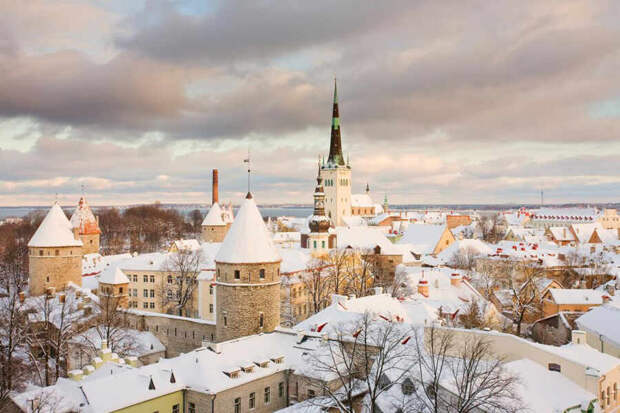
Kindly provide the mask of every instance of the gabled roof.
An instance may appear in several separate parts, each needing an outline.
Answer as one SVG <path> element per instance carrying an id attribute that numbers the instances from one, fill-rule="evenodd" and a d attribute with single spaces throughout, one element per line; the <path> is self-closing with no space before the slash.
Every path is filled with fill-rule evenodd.
<path id="1" fill-rule="evenodd" d="M 446 228 L 446 225 L 420 224 L 414 224 L 409 226 L 398 243 L 403 244 L 412 244 L 415 252 L 418 254 L 432 254 L 435 248 Z"/>
<path id="2" fill-rule="evenodd" d="M 368 194 L 352 194 L 351 197 L 351 206 L 354 207 L 374 207 L 374 203 Z"/>
<path id="3" fill-rule="evenodd" d="M 548 290 L 548 295 L 549 293 L 556 304 L 576 304 L 595 305 L 599 305 L 603 303 L 602 292 L 590 289 L 569 289 L 553 288 Z"/>
<path id="4" fill-rule="evenodd" d="M 616 346 L 620 346 L 620 322 L 620 304 L 613 303 L 594 308 L 579 317 L 576 321 L 577 326 L 581 329 L 595 334 L 602 338 L 614 343 Z"/>
<path id="5" fill-rule="evenodd" d="M 277 262 L 281 260 L 280 256 L 277 251 L 260 213 L 252 196 L 249 193 L 242 205 L 215 258 L 215 262 L 234 263 L 248 263 Z"/>
<path id="6" fill-rule="evenodd" d="M 56 201 L 27 245 L 30 247 L 54 247 L 77 246 L 83 246 L 82 241 L 74 239 L 71 224 Z"/>
<path id="7" fill-rule="evenodd" d="M 108 267 L 101 275 L 99 278 L 99 283 L 111 284 L 114 285 L 121 284 L 125 284 L 129 283 L 129 280 L 125 274 L 120 268 L 116 267 L 115 269 Z"/>
<path id="8" fill-rule="evenodd" d="M 223 212 L 221 208 L 217 202 L 212 205 L 202 223 L 202 226 L 222 226 L 226 225 L 222 217 L 223 216 Z"/>

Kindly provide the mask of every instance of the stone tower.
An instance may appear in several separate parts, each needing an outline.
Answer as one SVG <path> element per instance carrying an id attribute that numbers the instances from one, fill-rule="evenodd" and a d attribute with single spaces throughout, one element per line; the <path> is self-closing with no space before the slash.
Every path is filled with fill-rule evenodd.
<path id="1" fill-rule="evenodd" d="M 349 164 L 345 162 L 342 152 L 341 134 L 337 90 L 337 86 L 335 82 L 334 89 L 334 95 L 330 145 L 330 150 L 327 162 L 322 163 L 320 174 L 323 180 L 325 196 L 325 208 L 328 218 L 337 226 L 343 225 L 343 216 L 351 216 L 351 168 Z"/>
<path id="2" fill-rule="evenodd" d="M 82 263 L 82 243 L 76 231 L 71 231 L 73 227 L 56 201 L 28 243 L 29 253 L 29 284 L 30 294 L 35 296 L 44 294 L 47 288 L 53 287 L 57 290 L 63 290 L 69 281 L 81 287 Z"/>
<path id="3" fill-rule="evenodd" d="M 216 266 L 216 337 L 219 342 L 263 332 L 271 332 L 280 324 L 280 265 L 281 259 L 273 243 L 258 209 L 250 193 L 248 193 L 222 245 L 215 258 Z"/>
<path id="4" fill-rule="evenodd" d="M 223 242 L 229 227 L 223 219 L 223 212 L 219 204 L 215 201 L 212 205 L 201 226 L 201 238 L 203 242 Z"/>
<path id="5" fill-rule="evenodd" d="M 79 236 L 83 244 L 82 254 L 99 253 L 100 243 L 100 232 L 98 217 L 95 217 L 84 196 L 82 196 L 79 201 L 78 205 L 70 220 L 72 228 L 78 231 Z"/>
<path id="6" fill-rule="evenodd" d="M 105 310 L 106 306 L 105 300 L 112 300 L 112 304 L 115 308 L 118 307 L 126 309 L 128 308 L 129 293 L 129 279 L 120 268 L 113 269 L 109 267 L 98 279 L 99 286 L 98 295 Z"/>
<path id="7" fill-rule="evenodd" d="M 328 240 L 329 236 L 328 232 L 330 227 L 330 221 L 325 215 L 325 195 L 322 183 L 320 164 L 317 176 L 317 183 L 314 194 L 314 210 L 309 222 L 310 233 L 308 235 L 306 247 L 320 254 L 328 250 L 329 246 Z"/>

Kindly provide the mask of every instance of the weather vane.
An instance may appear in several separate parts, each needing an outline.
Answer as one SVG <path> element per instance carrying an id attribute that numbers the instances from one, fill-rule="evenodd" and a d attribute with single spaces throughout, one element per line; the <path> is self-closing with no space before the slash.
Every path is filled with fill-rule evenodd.
<path id="1" fill-rule="evenodd" d="M 251 173 L 251 165 L 250 150 L 248 145 L 248 151 L 247 158 L 242 162 L 247 163 L 248 183 L 247 182 L 248 189 L 248 193 L 250 193 L 251 183 L 250 179 Z"/>

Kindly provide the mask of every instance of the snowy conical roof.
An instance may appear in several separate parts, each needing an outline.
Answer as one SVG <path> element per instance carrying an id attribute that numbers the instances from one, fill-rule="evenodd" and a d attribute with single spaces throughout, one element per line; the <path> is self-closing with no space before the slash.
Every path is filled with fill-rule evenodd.
<path id="1" fill-rule="evenodd" d="M 27 245 L 30 247 L 53 247 L 76 246 L 83 246 L 82 242 L 74 238 L 71 224 L 57 202 L 55 202 Z"/>
<path id="2" fill-rule="evenodd" d="M 250 263 L 277 262 L 281 260 L 258 209 L 250 194 L 249 193 L 242 205 L 215 258 L 215 262 L 234 263 Z"/>
<path id="3" fill-rule="evenodd" d="M 202 226 L 222 226 L 226 225 L 222 218 L 223 212 L 218 203 L 216 201 L 211 207 L 208 213 L 202 223 Z"/>
<path id="4" fill-rule="evenodd" d="M 73 228 L 79 228 L 81 234 L 98 234 L 101 232 L 98 225 L 97 221 L 92 211 L 83 195 L 79 201 L 78 205 L 71 218 L 70 221 Z"/>
<path id="5" fill-rule="evenodd" d="M 125 284 L 129 283 L 129 280 L 122 270 L 120 268 L 116 267 L 115 271 L 110 268 L 103 273 L 99 278 L 99 283 L 110 284 L 114 285 L 121 284 Z"/>

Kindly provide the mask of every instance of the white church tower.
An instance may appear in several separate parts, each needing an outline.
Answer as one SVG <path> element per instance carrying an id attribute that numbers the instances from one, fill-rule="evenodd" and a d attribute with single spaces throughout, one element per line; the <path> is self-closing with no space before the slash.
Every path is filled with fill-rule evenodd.
<path id="1" fill-rule="evenodd" d="M 343 217 L 351 215 L 351 168 L 349 164 L 345 162 L 342 152 L 339 112 L 338 106 L 337 87 L 335 82 L 334 91 L 333 114 L 332 120 L 330 150 L 327 162 L 323 162 L 321 166 L 320 173 L 323 183 L 325 198 L 325 210 L 327 215 L 335 226 L 341 226 L 344 224 Z"/>

